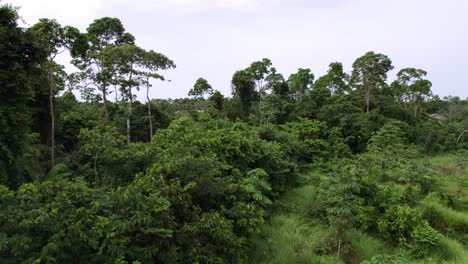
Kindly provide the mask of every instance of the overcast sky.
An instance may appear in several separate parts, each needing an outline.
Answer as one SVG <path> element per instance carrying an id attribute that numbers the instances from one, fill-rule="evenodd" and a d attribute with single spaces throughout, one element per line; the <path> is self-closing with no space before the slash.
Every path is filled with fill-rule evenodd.
<path id="1" fill-rule="evenodd" d="M 266 57 L 271 59 L 274 67 L 286 77 L 300 67 L 311 68 L 316 77 L 325 73 L 330 62 L 340 61 L 350 72 L 352 61 L 369 51 L 384 53 L 392 59 L 395 69 L 390 75 L 391 80 L 398 70 L 405 67 L 415 67 L 428 71 L 428 77 L 433 83 L 433 92 L 442 96 L 453 95 L 468 97 L 468 0 L 247 0 L 3 0 L 2 3 L 9 3 L 21 7 L 20 14 L 25 22 L 32 26 L 40 17 L 56 18 L 63 25 L 72 25 L 84 31 L 94 19 L 106 16 L 119 17 L 127 30 L 135 36 L 137 44 L 146 49 L 152 49 L 166 55 L 176 63 L 177 68 L 163 73 L 172 83 L 155 82 L 151 94 L 153 98 L 172 98 L 185 97 L 197 78 L 204 77 L 218 90 L 230 96 L 230 80 L 235 71 L 246 67 L 252 62 Z M 64 63 L 68 60 L 62 57 Z"/>

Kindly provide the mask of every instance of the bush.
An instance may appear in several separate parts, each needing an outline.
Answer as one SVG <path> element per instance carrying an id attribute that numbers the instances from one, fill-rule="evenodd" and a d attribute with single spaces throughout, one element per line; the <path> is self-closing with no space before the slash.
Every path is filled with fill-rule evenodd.
<path id="1" fill-rule="evenodd" d="M 378 229 L 383 238 L 389 241 L 395 245 L 399 244 L 405 246 L 407 246 L 411 237 L 414 228 L 420 224 L 423 220 L 420 213 L 417 210 L 413 209 L 406 205 L 397 205 L 391 207 L 387 210 L 382 218 L 378 223 Z"/>
<path id="2" fill-rule="evenodd" d="M 412 250 L 416 257 L 421 258 L 426 257 L 431 254 L 434 249 L 439 245 L 442 235 L 433 229 L 427 222 L 423 222 L 423 223 L 415 227 L 411 234 L 411 237 L 414 243 L 411 246 Z"/>
<path id="3" fill-rule="evenodd" d="M 381 254 L 383 255 L 378 255 L 371 258 L 373 259 L 364 261 L 360 264 L 404 264 L 408 263 L 408 260 L 402 256 L 398 255 L 389 255 Z"/>

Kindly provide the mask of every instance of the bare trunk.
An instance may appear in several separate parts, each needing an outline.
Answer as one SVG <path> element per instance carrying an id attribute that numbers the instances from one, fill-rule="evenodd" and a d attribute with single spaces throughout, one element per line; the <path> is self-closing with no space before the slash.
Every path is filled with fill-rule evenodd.
<path id="1" fill-rule="evenodd" d="M 269 100 L 269 107 L 267 117 L 266 124 L 268 125 L 270 121 L 270 118 L 272 114 L 272 106 L 271 97 Z"/>
<path id="2" fill-rule="evenodd" d="M 133 62 L 131 65 L 131 71 L 129 76 L 128 83 L 130 84 L 128 88 L 129 90 L 129 104 L 128 108 L 127 125 L 127 143 L 130 144 L 131 142 L 131 119 L 132 109 L 133 97 L 131 83 L 133 74 L 132 69 L 133 71 Z"/>
<path id="3" fill-rule="evenodd" d="M 117 87 L 118 86 L 114 85 L 115 98 L 115 102 L 117 105 L 118 101 L 118 94 Z"/>
<path id="4" fill-rule="evenodd" d="M 100 153 L 96 153 L 94 157 L 94 169 L 95 177 L 95 181 L 94 185 L 97 186 L 99 185 L 99 181 L 97 169 L 97 165 L 98 155 Z"/>
<path id="5" fill-rule="evenodd" d="M 370 89 L 369 86 L 366 90 L 365 97 L 366 106 L 366 110 L 367 114 L 369 112 L 370 98 Z"/>
<path id="6" fill-rule="evenodd" d="M 338 247 L 337 256 L 340 257 L 341 243 L 341 239 L 339 239 L 338 243 Z"/>
<path id="7" fill-rule="evenodd" d="M 107 93 L 107 89 L 106 84 L 103 84 L 102 90 L 103 98 L 104 115 L 104 120 L 106 125 L 108 124 L 109 120 L 109 116 L 107 108 L 107 99 L 106 95 Z"/>
<path id="8" fill-rule="evenodd" d="M 51 124 L 51 147 L 50 156 L 51 154 L 50 161 L 50 166 L 52 169 L 55 165 L 55 121 L 54 106 L 53 101 L 54 103 L 54 78 L 52 69 L 50 69 L 50 82 L 49 86 L 50 90 L 49 99 L 50 112 Z"/>
<path id="9" fill-rule="evenodd" d="M 457 139 L 457 144 L 458 144 L 463 135 L 468 131 L 466 128 L 459 136 Z"/>
<path id="10" fill-rule="evenodd" d="M 415 117 L 417 116 L 418 108 L 418 99 L 415 92 L 414 94 L 413 92 L 414 111 L 414 115 Z"/>
<path id="11" fill-rule="evenodd" d="M 260 118 L 260 122 L 259 126 L 261 127 L 263 122 L 263 118 L 262 101 L 262 85 L 261 81 L 258 81 L 259 93 L 259 108 Z"/>
<path id="12" fill-rule="evenodd" d="M 130 144 L 131 142 L 131 120 L 132 108 L 132 104 L 133 100 L 131 90 L 130 91 L 130 97 L 128 109 L 127 122 L 127 143 Z"/>
<path id="13" fill-rule="evenodd" d="M 102 93 L 103 98 L 104 118 L 104 122 L 107 126 L 109 120 L 109 116 L 107 108 L 107 85 L 106 81 L 102 81 L 97 83 L 99 87 L 98 87 Z M 97 68 L 97 74 L 99 74 L 103 71 L 102 70 L 100 63 L 95 60 L 95 61 Z"/>
<path id="14" fill-rule="evenodd" d="M 150 142 L 153 136 L 153 126 L 152 121 L 151 106 L 151 102 L 149 96 L 149 84 L 147 79 L 147 94 L 146 92 L 148 107 L 148 116 L 149 124 L 150 140 Z"/>
<path id="15" fill-rule="evenodd" d="M 340 228 L 337 232 L 338 238 L 338 244 L 337 257 L 340 257 L 341 245 L 341 243 L 343 235 L 343 232 Z"/>

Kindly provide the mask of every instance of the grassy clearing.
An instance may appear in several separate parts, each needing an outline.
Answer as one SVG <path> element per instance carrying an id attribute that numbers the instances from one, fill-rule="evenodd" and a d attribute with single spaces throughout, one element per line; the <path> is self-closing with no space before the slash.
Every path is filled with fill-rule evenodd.
<path id="1" fill-rule="evenodd" d="M 455 264 L 463 264 L 468 263 L 468 251 L 458 242 L 452 239 L 444 237 L 441 242 L 440 246 L 433 252 L 433 257 L 427 259 L 421 260 L 413 260 L 405 263 L 412 264 Z"/>
<path id="2" fill-rule="evenodd" d="M 462 234 L 468 234 L 468 213 L 456 211 L 441 204 L 435 201 L 426 201 L 422 201 L 421 206 L 423 213 L 426 219 L 430 219 L 431 225 L 437 229 L 447 234 L 451 230 L 456 230 Z"/>
<path id="3" fill-rule="evenodd" d="M 357 230 L 351 230 L 346 233 L 346 238 L 350 243 L 350 252 L 353 257 L 352 258 L 357 264 L 365 260 L 369 260 L 373 257 L 377 255 L 386 254 L 391 254 L 392 252 L 384 242 L 378 239 L 372 237 Z"/>
<path id="4" fill-rule="evenodd" d="M 252 239 L 254 245 L 254 249 L 251 253 L 249 263 L 296 263 L 329 264 L 344 263 L 334 256 L 326 256 L 327 250 L 334 236 L 333 230 L 315 220 L 312 214 L 318 206 L 316 197 L 317 193 L 317 184 L 312 184 L 319 180 L 320 175 L 313 171 L 306 174 L 303 180 L 303 186 L 292 190 L 287 193 L 274 205 L 276 213 L 268 219 L 268 223 L 262 226 L 259 234 Z"/>
<path id="5" fill-rule="evenodd" d="M 449 237 L 455 237 L 461 241 L 465 240 L 468 232 L 468 169 L 465 167 L 467 157 L 462 154 L 450 154 L 433 157 L 428 160 L 436 174 L 438 186 L 435 187 L 435 192 L 427 196 L 421 203 L 420 207 L 424 215 L 430 222 L 433 227 L 437 229 L 443 234 Z M 461 164 L 463 160 L 465 164 Z"/>
<path id="6" fill-rule="evenodd" d="M 294 214 L 278 215 L 271 218 L 268 224 L 263 227 L 260 235 L 254 239 L 255 249 L 252 253 L 251 258 L 251 263 L 326 263 L 323 259 L 318 262 L 316 260 L 320 252 L 322 244 L 327 242 L 333 234 L 326 226 L 320 225 L 313 225 L 306 219 Z"/>
<path id="7" fill-rule="evenodd" d="M 271 216 L 266 224 L 262 226 L 259 234 L 252 239 L 254 246 L 250 256 L 249 263 L 300 263 L 323 264 L 333 264 L 346 263 L 341 259 L 335 256 L 334 250 L 336 246 L 335 231 L 319 221 L 314 213 L 320 205 L 317 196 L 317 188 L 323 176 L 315 171 L 311 171 L 303 177 L 303 186 L 292 190 L 285 194 L 275 205 L 275 215 Z M 390 252 L 385 243 L 356 230 L 346 231 L 346 239 L 352 242 L 343 252 L 343 257 L 347 259 L 349 263 L 358 263 L 379 254 Z"/>
<path id="8" fill-rule="evenodd" d="M 466 168 L 466 164 L 462 165 L 459 163 L 462 161 L 466 162 L 467 157 L 465 157 L 466 153 L 462 154 L 449 154 L 432 157 L 428 160 L 432 167 L 434 171 L 438 176 L 439 190 L 450 193 L 458 193 L 460 185 L 461 184 L 462 190 L 461 196 L 465 197 L 468 196 L 468 169 Z M 461 176 L 461 182 L 460 181 L 460 170 L 463 172 Z"/>
<path id="9" fill-rule="evenodd" d="M 457 168 L 457 161 L 464 157 L 458 155 L 445 155 L 422 160 L 420 162 L 429 162 L 434 169 L 438 183 L 433 192 L 423 199 L 419 207 L 432 226 L 444 235 L 439 246 L 432 253 L 431 257 L 423 260 L 414 260 L 409 250 L 402 248 L 394 248 L 388 245 L 384 241 L 354 229 L 346 231 L 345 240 L 348 242 L 343 250 L 342 259 L 335 257 L 336 241 L 335 232 L 326 225 L 318 220 L 317 212 L 321 202 L 317 199 L 319 183 L 326 177 L 316 170 L 312 170 L 305 174 L 302 180 L 302 186 L 286 193 L 274 205 L 272 214 L 262 227 L 259 234 L 252 238 L 253 249 L 250 255 L 249 263 L 315 263 L 332 264 L 347 263 L 356 264 L 377 259 L 382 256 L 400 256 L 403 260 L 395 263 L 413 263 L 417 264 L 428 263 L 459 264 L 468 263 L 468 210 L 468 170 L 464 168 L 462 187 L 463 191 L 458 193 L 460 176 L 454 172 L 453 168 Z M 441 193 L 448 195 L 450 202 L 441 197 Z M 443 171 L 444 167 L 449 170 Z"/>

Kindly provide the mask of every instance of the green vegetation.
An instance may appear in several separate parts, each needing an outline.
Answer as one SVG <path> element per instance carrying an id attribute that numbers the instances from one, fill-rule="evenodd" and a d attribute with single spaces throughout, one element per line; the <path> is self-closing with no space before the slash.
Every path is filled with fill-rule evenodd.
<path id="1" fill-rule="evenodd" d="M 251 263 L 437 263 L 465 263 L 468 257 L 467 242 L 468 212 L 463 201 L 464 195 L 459 195 L 457 187 L 447 192 L 444 184 L 457 182 L 458 178 L 432 171 L 439 170 L 440 165 L 451 166 L 465 156 L 461 154 L 437 156 L 429 160 L 431 167 L 422 176 L 434 173 L 430 190 L 425 192 L 419 186 L 410 190 L 417 193 L 409 194 L 406 183 L 390 182 L 380 182 L 378 187 L 369 185 L 369 176 L 341 183 L 335 173 L 325 176 L 330 167 L 337 167 L 338 171 L 349 170 L 343 166 L 327 165 L 321 174 L 317 169 L 303 174 L 300 186 L 289 191 L 276 201 L 269 218 L 252 240 L 253 244 L 249 259 Z M 379 197 L 379 201 L 372 201 L 372 196 Z M 416 158 L 415 163 L 425 163 Z M 353 189 L 354 184 L 361 187 Z M 378 133 L 372 138 L 378 138 Z"/>
<path id="2" fill-rule="evenodd" d="M 468 214 L 467 127 L 468 101 L 455 97 L 440 98 L 431 93 L 431 83 L 422 69 L 406 68 L 399 71 L 394 82 L 388 83 L 387 74 L 393 67 L 390 57 L 370 51 L 356 60 L 350 73 L 344 72 L 342 63 L 332 62 L 326 74 L 317 78 L 309 68 L 301 68 L 287 78 L 277 71 L 270 59 L 263 58 L 232 74 L 232 96 L 220 94 L 205 78 L 198 78 L 185 99 L 151 100 L 148 91 L 156 81 L 165 81 L 163 71 L 175 68 L 175 62 L 160 53 L 140 47 L 118 18 L 106 17 L 94 20 L 84 32 L 49 19 L 43 19 L 28 28 L 19 27 L 17 10 L 8 5 L 0 5 L 0 232 L 0 263 L 434 263 L 468 263 Z M 69 52 L 78 71 L 68 74 L 55 59 L 62 50 Z M 140 89 L 146 89 L 145 102 L 140 102 L 134 93 Z"/>

